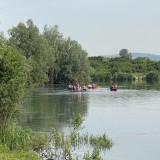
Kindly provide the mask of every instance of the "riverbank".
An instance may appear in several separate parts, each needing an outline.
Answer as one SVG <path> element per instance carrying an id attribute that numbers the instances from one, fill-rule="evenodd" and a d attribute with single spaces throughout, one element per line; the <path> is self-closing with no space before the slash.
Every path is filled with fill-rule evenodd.
<path id="1" fill-rule="evenodd" d="M 37 154 L 33 152 L 29 151 L 21 150 L 11 151 L 6 147 L 2 147 L 1 145 L 0 150 L 0 160 L 39 160 L 39 158 Z"/>

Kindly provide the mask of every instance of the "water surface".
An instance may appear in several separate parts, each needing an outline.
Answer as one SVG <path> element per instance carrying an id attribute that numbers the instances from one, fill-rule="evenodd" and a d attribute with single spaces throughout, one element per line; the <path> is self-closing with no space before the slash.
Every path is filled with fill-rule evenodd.
<path id="1" fill-rule="evenodd" d="M 117 92 L 111 92 L 106 85 L 95 90 L 91 89 L 86 92 L 71 92 L 64 88 L 57 87 L 53 88 L 43 88 L 32 91 L 29 97 L 25 102 L 25 113 L 23 117 L 22 124 L 28 126 L 37 131 L 41 130 L 48 131 L 53 127 L 63 130 L 70 128 L 71 120 L 76 113 L 80 113 L 85 117 L 84 125 L 86 126 L 86 130 L 90 133 L 97 134 L 106 133 L 114 142 L 113 148 L 109 151 L 108 151 L 103 155 L 105 160 L 157 160 L 160 156 L 159 147 L 160 149 L 160 129 L 159 125 L 160 121 L 160 92 L 158 83 L 154 85 L 143 83 L 134 84 L 130 85 L 125 83 L 123 84 L 119 84 L 119 88 Z"/>

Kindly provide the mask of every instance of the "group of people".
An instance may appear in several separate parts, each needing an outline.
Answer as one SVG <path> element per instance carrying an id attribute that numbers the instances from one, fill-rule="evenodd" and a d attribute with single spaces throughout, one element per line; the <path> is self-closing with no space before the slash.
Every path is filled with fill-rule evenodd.
<path id="1" fill-rule="evenodd" d="M 88 89 L 93 89 L 97 88 L 97 85 L 94 83 L 92 83 L 88 85 Z"/>
<path id="2" fill-rule="evenodd" d="M 113 91 L 117 91 L 117 85 L 115 84 L 111 84 L 110 86 L 110 90 Z"/>
<path id="3" fill-rule="evenodd" d="M 73 85 L 69 84 L 68 89 L 68 90 L 75 91 L 86 91 L 87 89 L 85 85 L 80 86 L 79 84 L 77 85 Z M 113 83 L 113 84 L 110 85 L 110 91 L 117 91 L 117 85 Z M 93 89 L 97 88 L 97 85 L 94 83 L 92 83 L 88 85 L 88 89 Z"/>
<path id="4" fill-rule="evenodd" d="M 86 91 L 86 86 L 85 85 L 81 86 L 79 84 L 77 85 L 69 85 L 68 88 L 69 90 L 74 91 Z"/>

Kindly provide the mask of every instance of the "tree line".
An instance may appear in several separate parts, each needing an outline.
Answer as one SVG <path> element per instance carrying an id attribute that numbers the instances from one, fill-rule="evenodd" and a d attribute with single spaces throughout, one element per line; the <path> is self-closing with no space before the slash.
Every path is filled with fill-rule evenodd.
<path id="1" fill-rule="evenodd" d="M 97 82 L 101 82 L 120 81 L 130 81 L 138 79 L 150 81 L 158 81 L 160 78 L 160 61 L 156 62 L 157 61 L 153 61 L 146 57 L 139 57 L 135 59 L 132 59 L 132 55 L 127 49 L 123 49 L 119 51 L 119 56 L 114 58 L 108 58 L 103 56 L 91 57 L 88 58 L 90 63 L 91 67 L 94 68 L 94 72 L 92 75 L 92 80 Z"/>
<path id="2" fill-rule="evenodd" d="M 119 51 L 119 57 L 111 58 L 107 58 L 102 56 L 92 57 L 88 57 L 88 54 L 76 40 L 73 40 L 69 37 L 65 38 L 62 33 L 61 34 L 57 25 L 48 27 L 46 24 L 41 34 L 38 28 L 30 18 L 25 24 L 21 22 L 15 27 L 12 27 L 8 32 L 8 39 L 1 33 L 0 38 L 1 43 L 7 47 L 13 48 L 22 55 L 25 59 L 26 78 L 28 87 L 42 85 L 46 83 L 55 84 L 86 84 L 92 81 L 124 81 L 133 80 L 137 77 L 141 77 L 147 80 L 155 80 L 159 79 L 160 62 L 154 62 L 147 58 L 140 57 L 132 60 L 132 55 L 127 49 L 123 49 Z"/>

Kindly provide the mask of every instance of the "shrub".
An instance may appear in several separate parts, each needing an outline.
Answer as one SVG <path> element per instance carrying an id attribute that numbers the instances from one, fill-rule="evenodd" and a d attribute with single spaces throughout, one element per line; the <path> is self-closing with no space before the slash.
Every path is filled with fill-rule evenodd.
<path id="1" fill-rule="evenodd" d="M 159 80 L 159 77 L 158 72 L 152 71 L 146 74 L 146 80 L 149 81 L 155 81 Z"/>

